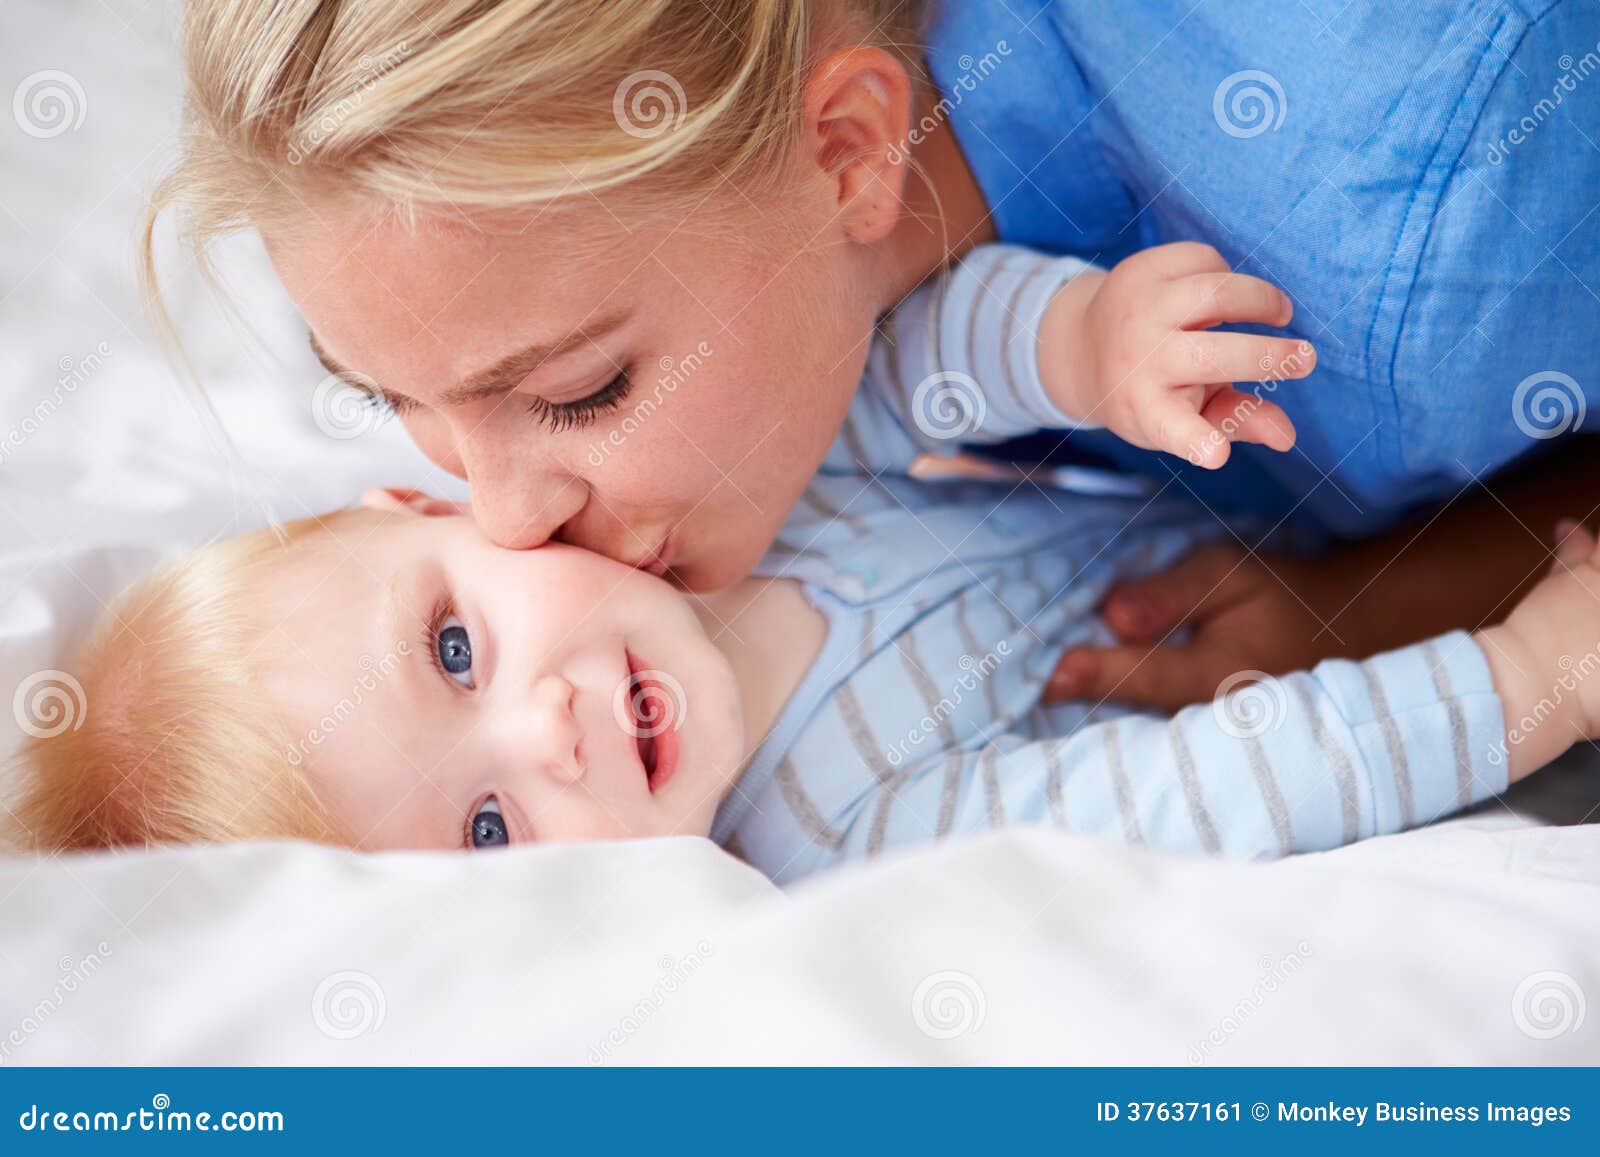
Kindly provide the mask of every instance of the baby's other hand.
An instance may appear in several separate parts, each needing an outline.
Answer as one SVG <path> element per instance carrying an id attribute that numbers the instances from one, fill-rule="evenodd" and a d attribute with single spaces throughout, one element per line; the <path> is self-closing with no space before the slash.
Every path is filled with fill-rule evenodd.
<path id="1" fill-rule="evenodd" d="M 1206 332 L 1225 323 L 1252 323 L 1281 328 L 1291 320 L 1294 307 L 1285 293 L 1257 277 L 1234 273 L 1215 248 L 1186 242 L 1153 247 L 1130 257 L 1074 295 L 1093 294 L 1077 308 L 1077 327 L 1047 318 L 1040 354 L 1046 385 L 1066 411 L 1081 420 L 1098 422 L 1133 445 L 1172 453 L 1211 470 L 1227 462 L 1232 441 L 1258 443 L 1283 452 L 1293 447 L 1296 431 L 1283 409 L 1260 395 L 1267 391 L 1241 392 L 1234 382 L 1273 382 L 1306 378 L 1316 366 L 1316 350 L 1307 342 L 1245 334 Z"/>
<path id="2" fill-rule="evenodd" d="M 1580 739 L 1600 739 L 1600 551 L 1594 533 L 1576 521 L 1563 521 L 1556 529 L 1556 556 L 1549 573 L 1516 606 L 1503 624 L 1479 633 L 1504 704 L 1508 728 L 1531 719 L 1536 722 L 1538 747 L 1550 749 L 1525 762 L 1533 769 Z M 1515 741 L 1521 743 L 1536 737 L 1530 732 Z"/>

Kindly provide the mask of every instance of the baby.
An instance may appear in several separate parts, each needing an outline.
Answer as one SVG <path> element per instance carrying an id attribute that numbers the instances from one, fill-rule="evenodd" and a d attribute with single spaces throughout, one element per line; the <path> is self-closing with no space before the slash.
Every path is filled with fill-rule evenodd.
<path id="1" fill-rule="evenodd" d="M 301 836 L 367 848 L 479 848 L 530 842 L 706 834 L 780 882 L 891 847 L 1010 824 L 1037 823 L 1173 850 L 1263 857 L 1320 849 L 1430 821 L 1493 795 L 1596 731 L 1600 699 L 1569 656 L 1600 638 L 1600 561 L 1587 531 L 1564 527 L 1556 569 L 1501 626 L 1243 687 L 1167 720 L 1093 704 L 1042 705 L 1045 681 L 1065 648 L 1110 641 L 1094 609 L 1112 583 L 1161 569 L 1226 528 L 1186 501 L 1047 492 L 1026 483 L 911 478 L 919 454 L 946 451 L 953 428 L 969 443 L 1065 422 L 1040 379 L 1036 332 L 1051 300 L 1073 277 L 1071 265 L 1010 250 L 983 254 L 916 294 L 886 320 L 844 431 L 757 574 L 715 594 L 688 596 L 657 576 L 560 543 L 520 553 L 496 549 L 455 506 L 412 493 L 372 492 L 360 508 L 231 541 L 188 558 L 125 596 L 74 667 L 89 703 L 85 725 L 30 745 L 18 818 L 36 848 Z"/>

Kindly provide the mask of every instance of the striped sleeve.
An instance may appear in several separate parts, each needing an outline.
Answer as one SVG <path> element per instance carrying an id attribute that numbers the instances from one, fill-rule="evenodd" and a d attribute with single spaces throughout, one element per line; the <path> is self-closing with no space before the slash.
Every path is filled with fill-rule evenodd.
<path id="1" fill-rule="evenodd" d="M 921 452 L 950 457 L 964 445 L 995 443 L 1043 429 L 1087 428 L 1062 411 L 1049 396 L 1038 370 L 1038 332 L 1042 317 L 1058 290 L 1075 276 L 1095 268 L 1078 259 L 1049 257 L 1017 246 L 989 245 L 977 248 L 956 265 L 921 285 L 882 320 L 870 351 L 861 387 L 829 464 L 832 469 L 903 470 Z"/>
<path id="2" fill-rule="evenodd" d="M 890 845 L 1019 823 L 1039 823 L 1169 851 L 1258 859 L 1321 850 L 1431 822 L 1505 790 L 1502 708 L 1483 654 L 1469 635 L 1458 633 L 1359 663 L 1329 660 L 1310 672 L 1262 681 L 1168 719 L 1132 715 L 1082 728 L 1069 736 L 1042 741 L 1000 736 L 978 751 L 941 754 L 884 781 L 850 828 L 841 855 L 869 855 Z"/>

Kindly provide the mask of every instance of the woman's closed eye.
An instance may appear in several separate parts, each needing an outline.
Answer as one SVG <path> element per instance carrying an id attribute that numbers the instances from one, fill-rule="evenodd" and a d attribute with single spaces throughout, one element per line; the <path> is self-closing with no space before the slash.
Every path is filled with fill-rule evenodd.
<path id="1" fill-rule="evenodd" d="M 553 433 L 588 426 L 603 414 L 617 409 L 631 392 L 632 382 L 630 369 L 623 369 L 597 390 L 582 398 L 564 402 L 553 402 L 538 396 L 531 397 L 526 404 L 527 410 Z M 367 404 L 386 418 L 402 418 L 418 410 L 419 404 L 413 399 L 362 385 L 357 387 Z"/>
<path id="2" fill-rule="evenodd" d="M 471 849 L 509 845 L 508 830 L 497 797 L 490 795 L 484 799 L 471 816 L 467 834 L 467 846 Z"/>
<path id="3" fill-rule="evenodd" d="M 528 401 L 528 410 L 554 433 L 589 425 L 601 415 L 617 408 L 627 397 L 631 389 L 630 370 L 624 369 L 596 391 L 582 398 L 572 401 L 556 403 L 535 396 Z"/>

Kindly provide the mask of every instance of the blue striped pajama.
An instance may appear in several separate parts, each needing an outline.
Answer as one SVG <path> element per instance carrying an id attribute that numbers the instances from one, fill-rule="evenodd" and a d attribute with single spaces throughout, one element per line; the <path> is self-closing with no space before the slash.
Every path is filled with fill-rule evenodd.
<path id="1" fill-rule="evenodd" d="M 1196 504 L 1171 498 L 1088 495 L 989 481 L 913 479 L 907 472 L 915 457 L 1069 421 L 1049 401 L 1035 371 L 1036 324 L 1055 289 L 1083 266 L 992 246 L 910 296 L 884 323 L 845 429 L 761 567 L 762 573 L 796 579 L 829 624 L 823 649 L 718 813 L 712 835 L 780 882 L 903 845 L 1014 824 L 1040 824 L 1173 851 L 1260 858 L 1323 849 L 1429 821 L 1505 790 L 1505 773 L 1493 754 L 1503 737 L 1501 708 L 1483 656 L 1470 636 L 1455 634 L 1361 663 L 1329 661 L 1308 672 L 1265 681 L 1165 719 L 1106 703 L 1040 704 L 1046 681 L 1065 648 L 1113 642 L 1095 608 L 1113 582 L 1166 569 L 1201 542 L 1228 538 L 1228 528 Z"/>

